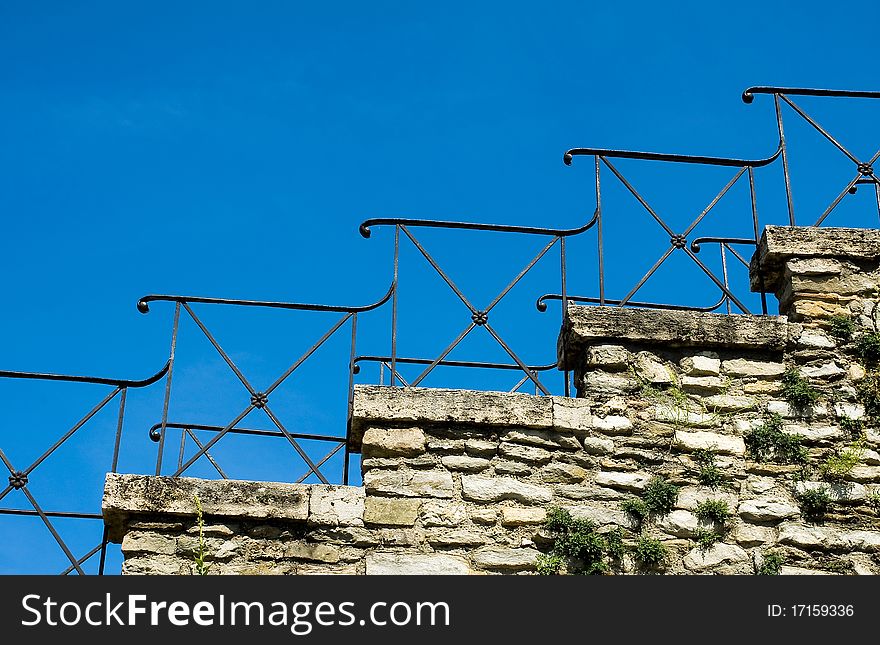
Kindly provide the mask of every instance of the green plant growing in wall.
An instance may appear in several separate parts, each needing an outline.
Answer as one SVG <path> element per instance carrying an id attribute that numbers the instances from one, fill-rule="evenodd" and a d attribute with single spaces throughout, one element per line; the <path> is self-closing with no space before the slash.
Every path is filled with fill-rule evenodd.
<path id="1" fill-rule="evenodd" d="M 783 419 L 777 414 L 772 414 L 763 424 L 746 432 L 743 437 L 749 457 L 757 462 L 765 462 L 772 461 L 784 464 L 806 464 L 808 457 L 807 449 L 802 445 L 802 437 L 796 434 L 784 433 L 783 428 Z"/>
<path id="2" fill-rule="evenodd" d="M 799 413 L 804 414 L 811 410 L 818 400 L 819 394 L 799 372 L 792 368 L 787 368 L 782 377 L 782 395 L 792 408 Z"/>
<path id="3" fill-rule="evenodd" d="M 868 496 L 867 503 L 875 512 L 880 512 L 880 492 L 873 492 Z"/>
<path id="4" fill-rule="evenodd" d="M 697 505 L 693 512 L 699 520 L 714 522 L 724 526 L 731 515 L 727 502 L 723 500 L 716 500 L 706 500 Z"/>
<path id="5" fill-rule="evenodd" d="M 828 320 L 829 324 L 829 333 L 837 339 L 845 342 L 851 339 L 855 331 L 855 325 L 851 317 L 844 315 L 835 315 Z"/>
<path id="6" fill-rule="evenodd" d="M 831 507 L 832 501 L 826 487 L 818 487 L 805 490 L 799 494 L 798 498 L 802 513 L 807 521 L 814 522 L 819 522 L 823 521 Z"/>
<path id="7" fill-rule="evenodd" d="M 847 417 L 842 417 L 839 421 L 840 428 L 855 440 L 864 437 L 864 424 L 861 419 L 855 419 Z"/>
<path id="8" fill-rule="evenodd" d="M 668 552 L 666 546 L 659 540 L 642 536 L 638 541 L 633 553 L 636 560 L 645 568 L 658 568 L 664 564 L 668 556 Z"/>
<path id="9" fill-rule="evenodd" d="M 872 365 L 880 361 L 880 333 L 876 332 L 866 332 L 857 337 L 854 344 L 854 350 L 857 355 L 862 358 L 864 362 Z"/>
<path id="10" fill-rule="evenodd" d="M 715 531 L 703 528 L 699 528 L 694 533 L 693 538 L 701 549 L 707 549 L 723 538 L 723 535 Z"/>
<path id="11" fill-rule="evenodd" d="M 866 414 L 871 421 L 875 422 L 880 416 L 880 374 L 873 370 L 867 372 L 866 376 L 856 384 L 856 389 L 858 397 L 864 406 Z"/>
<path id="12" fill-rule="evenodd" d="M 622 501 L 620 505 L 621 509 L 636 519 L 639 524 L 645 520 L 649 513 L 648 508 L 642 500 L 638 498 L 631 498 Z"/>
<path id="13" fill-rule="evenodd" d="M 860 461 L 864 452 L 864 438 L 861 437 L 842 450 L 836 451 L 827 457 L 825 461 L 819 467 L 820 475 L 823 480 L 830 482 L 838 482 L 842 481 L 851 473 L 853 469 Z"/>
<path id="14" fill-rule="evenodd" d="M 679 487 L 669 482 L 665 477 L 659 476 L 655 476 L 650 479 L 645 488 L 642 494 L 642 499 L 649 514 L 660 516 L 665 515 L 672 511 L 675 506 L 678 497 Z"/>
<path id="15" fill-rule="evenodd" d="M 720 469 L 717 467 L 714 450 L 698 449 L 692 455 L 693 460 L 695 461 L 699 469 L 698 480 L 701 484 L 715 488 L 722 482 L 723 478 Z"/>
<path id="16" fill-rule="evenodd" d="M 194 559 L 197 575 L 207 575 L 211 565 L 206 562 L 206 550 L 203 533 L 204 525 L 203 512 L 200 500 L 198 495 L 194 495 L 194 499 L 196 507 L 198 531 L 198 548 Z"/>
<path id="17" fill-rule="evenodd" d="M 559 574 L 564 568 L 567 572 L 587 575 L 604 574 L 610 571 L 610 559 L 621 559 L 623 548 L 622 533 L 614 532 L 604 535 L 596 532 L 596 525 L 588 520 L 574 519 L 567 510 L 560 508 L 550 508 L 543 528 L 553 534 L 553 542 L 550 553 L 539 555 L 536 564 L 538 573 L 546 575 Z"/>
<path id="18" fill-rule="evenodd" d="M 780 554 L 775 552 L 764 552 L 761 563 L 758 567 L 756 573 L 758 575 L 780 575 L 782 567 L 785 561 L 784 557 Z"/>

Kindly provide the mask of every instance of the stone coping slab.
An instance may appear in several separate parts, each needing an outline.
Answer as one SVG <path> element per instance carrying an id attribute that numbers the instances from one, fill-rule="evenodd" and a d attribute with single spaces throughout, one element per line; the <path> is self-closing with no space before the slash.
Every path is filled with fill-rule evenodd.
<path id="1" fill-rule="evenodd" d="M 690 311 L 662 310 L 596 306 L 569 305 L 567 319 L 559 338 L 559 367 L 572 370 L 581 358 L 585 347 L 593 344 L 630 342 L 645 345 L 676 346 L 695 346 L 703 348 L 742 348 L 754 350 L 783 351 L 787 338 L 787 318 L 783 316 L 765 316 L 738 314 L 724 314 Z"/>
<path id="2" fill-rule="evenodd" d="M 589 402 L 585 400 L 550 396 L 536 396 L 520 393 L 413 387 L 354 385 L 349 449 L 353 452 L 360 452 L 364 433 L 368 427 L 449 424 L 459 427 L 468 426 L 482 426 L 488 428 L 509 428 L 578 430 L 589 416 Z"/>
<path id="3" fill-rule="evenodd" d="M 196 513 L 195 498 L 197 494 L 205 515 L 253 519 L 275 519 L 304 522 L 308 519 L 311 485 L 286 483 L 231 480 L 210 480 L 182 477 L 170 477 L 107 473 L 101 510 L 112 542 L 120 541 L 128 519 L 133 516 L 172 515 L 194 517 Z"/>
<path id="4" fill-rule="evenodd" d="M 764 291 L 776 293 L 780 288 L 785 261 L 792 258 L 808 258 L 812 257 L 837 258 L 859 261 L 880 259 L 880 229 L 861 229 L 836 227 L 812 227 L 766 226 L 764 230 L 757 249 L 750 262 L 750 289 L 756 292 L 761 290 L 761 277 L 762 273 Z"/>

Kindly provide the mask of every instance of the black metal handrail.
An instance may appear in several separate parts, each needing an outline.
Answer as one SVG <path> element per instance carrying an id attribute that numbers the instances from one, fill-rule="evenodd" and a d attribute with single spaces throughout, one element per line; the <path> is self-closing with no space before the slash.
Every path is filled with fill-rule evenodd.
<path id="1" fill-rule="evenodd" d="M 377 309 L 389 301 L 396 289 L 393 283 L 380 299 L 366 305 L 334 305 L 270 301 L 245 300 L 211 297 L 151 294 L 138 299 L 137 308 L 141 313 L 149 313 L 149 302 L 175 302 L 172 327 L 170 355 L 161 421 L 150 430 L 150 437 L 158 442 L 156 469 L 156 475 L 161 475 L 167 428 L 182 429 L 178 464 L 170 476 L 180 476 L 204 456 L 222 476 L 227 477 L 208 451 L 227 434 L 256 434 L 236 427 L 254 409 L 261 409 L 277 429 L 280 436 L 284 437 L 307 466 L 308 470 L 301 481 L 313 474 L 323 483 L 330 483 L 319 468 L 344 445 L 343 483 L 348 483 L 349 465 L 349 448 L 347 440 L 350 430 L 354 367 L 358 315 Z M 190 304 L 224 305 L 344 314 L 315 343 L 272 383 L 263 390 L 257 390 L 250 382 L 192 308 Z M 299 368 L 312 354 L 350 320 L 351 338 L 348 372 L 348 421 L 345 436 L 332 438 L 338 445 L 316 464 L 298 441 L 313 438 L 289 431 L 269 406 L 269 396 Z M 248 392 L 250 403 L 226 426 L 178 423 L 169 424 L 168 413 L 172 388 L 172 380 L 181 309 L 187 313 Z M 197 451 L 188 460 L 183 459 L 187 437 L 197 445 Z M 193 430 L 213 430 L 216 434 L 203 444 Z"/>
<path id="2" fill-rule="evenodd" d="M 115 388 L 25 468 L 17 470 L 0 445 L 0 460 L 9 472 L 7 487 L 0 489 L 0 501 L 13 491 L 20 491 L 34 510 L 0 507 L 0 515 L 35 517 L 40 518 L 71 565 L 62 574 L 74 571 L 83 576 L 82 565 L 96 554 L 101 553 L 97 572 L 103 575 L 108 541 L 107 528 L 103 529 L 101 542 L 81 557 L 76 558 L 49 518 L 64 518 L 102 520 L 102 514 L 64 510 L 47 510 L 43 508 L 28 488 L 35 470 L 72 437 L 91 419 L 115 398 L 120 397 L 114 445 L 109 472 L 117 472 L 124 421 L 127 392 L 129 388 L 144 388 L 159 381 L 171 370 L 170 358 L 163 368 L 148 378 L 137 380 L 49 373 L 0 370 L 0 378 L 23 380 L 49 381 L 110 386 Z"/>
<path id="3" fill-rule="evenodd" d="M 880 99 L 880 91 L 864 91 L 760 86 L 747 88 L 742 94 L 742 101 L 751 105 L 756 94 L 772 95 L 774 99 L 776 121 L 782 155 L 783 171 L 790 226 L 795 226 L 796 222 L 792 192 L 789 158 L 783 122 L 782 103 L 786 104 L 852 162 L 856 167 L 856 175 L 835 198 L 823 212 L 812 226 L 819 226 L 837 207 L 847 194 L 856 194 L 859 185 L 868 184 L 874 185 L 878 216 L 880 216 L 880 181 L 874 171 L 873 165 L 880 157 L 880 149 L 867 161 L 862 160 L 845 147 L 813 118 L 804 111 L 789 96 L 799 96 Z"/>

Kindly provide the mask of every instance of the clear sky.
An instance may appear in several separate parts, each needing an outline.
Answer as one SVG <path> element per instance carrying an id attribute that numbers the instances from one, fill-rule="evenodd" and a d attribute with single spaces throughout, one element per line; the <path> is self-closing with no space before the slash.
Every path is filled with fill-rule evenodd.
<path id="1" fill-rule="evenodd" d="M 769 156 L 777 146 L 771 98 L 744 105 L 739 94 L 751 84 L 880 90 L 873 52 L 877 21 L 814 2 L 661 3 L 523 2 L 366 3 L 234 2 L 5 2 L 0 5 L 0 213 L 0 269 L 5 277 L 0 312 L 0 369 L 143 378 L 159 369 L 168 356 L 172 306 L 157 302 L 147 317 L 135 311 L 136 300 L 147 292 L 361 305 L 379 299 L 391 281 L 391 230 L 378 228 L 367 241 L 356 230 L 366 217 L 405 216 L 567 228 L 586 222 L 595 208 L 591 159 L 561 164 L 566 148 L 588 146 L 751 158 Z M 202 307 L 196 311 L 257 386 L 270 383 L 335 321 L 333 316 Z M 0 446 L 18 469 L 25 467 L 105 394 L 102 387 L 0 382 Z M 31 490 L 47 508 L 95 512 L 110 456 L 115 411 L 107 409 L 32 475 Z M 248 403 L 248 396 L 189 320 L 181 329 L 170 416 L 174 420 L 225 425 Z M 470 322 L 470 315 L 408 245 L 401 259 L 400 354 L 433 358 Z M 426 232 L 418 237 L 477 302 L 488 302 L 540 248 L 540 240 Z M 286 384 L 272 404 L 292 430 L 335 435 L 344 432 L 347 338 L 338 336 Z M 604 178 L 608 297 L 622 297 L 668 245 L 668 237 L 606 172 Z M 531 303 L 542 293 L 559 290 L 555 249 L 491 320 L 526 362 L 553 363 L 559 306 L 540 315 Z M 622 161 L 617 166 L 677 230 L 685 227 L 734 173 Z M 852 165 L 787 112 L 796 207 L 810 223 L 853 175 Z M 0 518 L 0 541 L 0 571 L 57 571 L 65 566 L 38 520 Z M 799 102 L 857 153 L 868 158 L 879 145 L 877 107 L 864 100 L 830 102 L 806 98 Z M 294 479 L 304 472 L 287 444 L 268 438 L 257 449 L 231 440 L 221 463 L 233 478 Z M 145 431 L 160 418 L 162 383 L 130 395 L 121 471 L 151 473 L 156 452 Z M 717 301 L 718 291 L 684 259 L 656 275 L 638 298 L 698 306 Z M 569 246 L 569 292 L 597 296 L 595 234 L 591 230 Z M 697 231 L 703 235 L 749 235 L 747 195 L 740 184 Z M 757 173 L 761 224 L 787 222 L 779 163 Z M 359 353 L 388 353 L 388 308 L 360 320 Z M 515 378 L 445 372 L 425 385 L 498 388 L 513 385 Z M 877 225 L 868 192 L 862 189 L 829 224 Z M 482 334 L 449 358 L 504 361 L 505 355 Z M 57 522 L 82 555 L 101 535 L 73 520 Z M 751 307 L 742 268 L 731 267 L 732 278 Z M 15 491 L 0 504 L 29 507 Z M 377 382 L 376 370 L 365 368 L 358 381 Z M 272 427 L 256 414 L 246 420 L 251 427 Z M 562 380 L 552 374 L 547 381 L 559 393 Z"/>

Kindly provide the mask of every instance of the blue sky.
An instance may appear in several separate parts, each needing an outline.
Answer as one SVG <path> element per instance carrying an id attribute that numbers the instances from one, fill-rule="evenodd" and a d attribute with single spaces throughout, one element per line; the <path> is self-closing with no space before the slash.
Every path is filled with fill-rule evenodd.
<path id="1" fill-rule="evenodd" d="M 570 147 L 587 146 L 754 158 L 771 155 L 777 144 L 770 97 L 743 105 L 739 93 L 752 84 L 878 89 L 877 71 L 863 53 L 875 41 L 875 24 L 813 3 L 553 3 L 401 3 L 191 2 L 187 3 L 5 2 L 0 8 L 0 162 L 4 296 L 0 304 L 0 369 L 145 378 L 167 359 L 172 306 L 157 302 L 146 317 L 134 305 L 144 293 L 162 293 L 363 305 L 381 297 L 391 280 L 391 230 L 377 228 L 369 241 L 358 236 L 357 226 L 366 217 L 405 216 L 567 228 L 586 222 L 595 207 L 589 158 L 564 167 L 561 154 Z M 203 307 L 196 311 L 255 384 L 269 384 L 337 319 L 332 316 Z M 17 467 L 24 467 L 106 393 L 101 387 L 3 382 L 0 395 L 6 414 L 0 445 Z M 181 330 L 170 418 L 225 426 L 248 402 L 245 391 L 189 321 Z M 433 358 L 469 321 L 470 315 L 408 245 L 401 258 L 400 354 Z M 107 409 L 33 474 L 31 488 L 47 507 L 94 511 L 109 459 L 115 412 Z M 488 302 L 540 248 L 540 240 L 502 236 L 416 233 L 475 301 Z M 344 428 L 347 338 L 338 336 L 297 373 L 272 402 L 292 430 L 336 435 Z M 606 172 L 603 176 L 608 297 L 622 297 L 668 244 L 668 238 Z M 558 256 L 554 250 L 500 307 L 491 322 L 527 362 L 553 362 L 559 308 L 540 314 L 531 305 L 539 294 L 558 289 Z M 622 161 L 617 165 L 664 217 L 682 229 L 732 176 L 730 171 Z M 851 165 L 787 112 L 796 208 L 810 221 L 852 177 Z M 863 100 L 829 102 L 806 98 L 799 102 L 857 153 L 869 158 L 879 143 L 876 107 Z M 291 449 L 268 438 L 257 446 L 225 440 L 217 447 L 230 476 L 283 479 L 302 474 Z M 156 453 L 145 432 L 161 414 L 162 384 L 130 394 L 121 471 L 150 473 Z M 0 546 L 0 571 L 59 570 L 65 560 L 48 555 L 52 540 L 38 521 L 0 519 L 0 533 L 28 536 Z M 717 301 L 717 290 L 683 260 L 657 275 L 638 296 L 650 300 L 702 305 Z M 569 246 L 569 291 L 597 296 L 595 238 L 591 230 Z M 739 185 L 699 229 L 700 234 L 749 235 L 746 194 Z M 786 223 L 779 163 L 756 173 L 761 223 Z M 388 353 L 388 308 L 359 320 L 359 353 Z M 509 376 L 463 374 L 460 370 L 440 373 L 425 385 L 498 388 L 513 385 Z M 868 191 L 860 191 L 829 224 L 876 225 Z M 505 360 L 504 353 L 483 335 L 469 340 L 452 359 Z M 58 524 L 83 553 L 98 538 L 72 520 Z M 742 270 L 730 269 L 748 303 Z M 377 382 L 376 371 L 365 369 L 358 381 Z M 13 493 L 2 502 L 27 508 Z M 247 424 L 270 428 L 257 414 Z"/>

